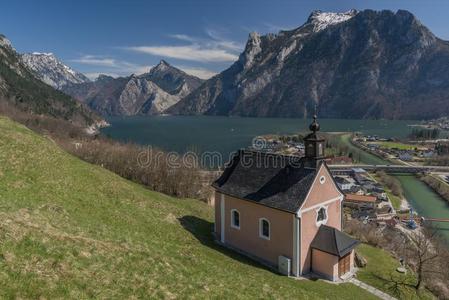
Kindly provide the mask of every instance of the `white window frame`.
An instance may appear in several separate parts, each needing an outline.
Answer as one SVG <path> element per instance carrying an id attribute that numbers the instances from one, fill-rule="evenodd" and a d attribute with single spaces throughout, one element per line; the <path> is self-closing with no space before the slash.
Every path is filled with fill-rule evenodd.
<path id="1" fill-rule="evenodd" d="M 232 228 L 240 230 L 241 215 L 239 211 L 236 209 L 231 209 L 231 226 Z M 239 216 L 239 226 L 235 225 L 234 212 L 236 212 Z"/>
<path id="2" fill-rule="evenodd" d="M 260 218 L 259 221 L 259 237 L 266 240 L 270 240 L 271 236 L 271 224 L 269 220 L 265 218 Z M 268 224 L 268 236 L 263 235 L 263 221 L 266 221 Z"/>
<path id="3" fill-rule="evenodd" d="M 323 174 L 322 177 L 321 175 L 319 180 L 320 184 L 324 184 L 326 182 L 326 178 Z"/>
<path id="4" fill-rule="evenodd" d="M 327 223 L 329 217 L 328 212 L 328 206 L 320 206 L 315 210 L 316 212 L 316 216 L 315 221 L 316 219 L 316 224 L 319 228 L 319 226 Z M 318 212 L 322 209 L 326 210 L 325 211 L 326 218 L 323 220 L 318 221 Z"/>

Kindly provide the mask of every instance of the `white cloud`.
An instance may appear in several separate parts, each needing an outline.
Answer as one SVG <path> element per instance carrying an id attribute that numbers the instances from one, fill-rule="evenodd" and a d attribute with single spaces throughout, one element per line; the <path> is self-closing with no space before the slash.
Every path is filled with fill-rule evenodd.
<path id="1" fill-rule="evenodd" d="M 101 66 L 110 67 L 114 67 L 117 65 L 117 61 L 114 59 L 91 55 L 83 55 L 82 57 L 75 59 L 70 60 L 70 61 L 82 64 L 88 65 Z"/>
<path id="2" fill-rule="evenodd" d="M 225 39 L 217 30 L 206 29 L 207 38 L 202 38 L 191 36 L 184 34 L 172 34 L 168 37 L 187 43 L 184 45 L 149 45 L 126 47 L 123 48 L 125 49 L 136 52 L 152 55 L 177 59 L 190 61 L 205 62 L 232 62 L 238 59 L 238 54 L 243 48 L 243 46 L 233 41 Z"/>
<path id="3" fill-rule="evenodd" d="M 206 43 L 212 46 L 223 48 L 233 51 L 237 52 L 241 52 L 244 46 L 234 41 L 229 40 L 223 37 L 223 35 L 218 31 L 210 28 L 205 30 L 207 35 L 213 40 Z"/>
<path id="4" fill-rule="evenodd" d="M 186 46 L 143 46 L 127 47 L 126 49 L 137 52 L 166 57 L 185 60 L 204 62 L 224 62 L 235 61 L 238 57 L 237 55 L 229 52 L 224 49 L 210 49 L 205 48 L 198 44 L 194 44 Z"/>
<path id="5" fill-rule="evenodd" d="M 79 58 L 73 59 L 69 61 L 85 65 L 101 67 L 102 70 L 95 72 L 89 72 L 85 75 L 89 78 L 96 78 L 100 74 L 108 75 L 113 77 L 126 76 L 132 74 L 136 74 L 138 75 L 149 71 L 150 66 L 146 65 L 141 65 L 128 62 L 104 56 L 92 55 L 84 55 Z"/>
<path id="6" fill-rule="evenodd" d="M 218 73 L 213 71 L 212 71 L 202 68 L 191 67 L 183 66 L 179 66 L 178 68 L 191 75 L 197 76 L 198 77 L 202 79 L 208 79 L 212 77 Z"/>
<path id="7" fill-rule="evenodd" d="M 270 32 L 279 33 L 277 32 L 283 31 L 290 30 L 295 27 L 280 25 L 266 22 L 262 24 L 267 28 L 267 30 Z"/>
<path id="8" fill-rule="evenodd" d="M 197 41 L 197 39 L 187 35 L 183 34 L 170 34 L 172 35 L 168 35 L 168 36 L 178 40 L 192 42 Z"/>

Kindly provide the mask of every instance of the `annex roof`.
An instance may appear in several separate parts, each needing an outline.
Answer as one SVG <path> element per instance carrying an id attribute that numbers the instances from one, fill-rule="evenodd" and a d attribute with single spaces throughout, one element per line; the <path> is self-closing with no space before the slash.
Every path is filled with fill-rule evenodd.
<path id="1" fill-rule="evenodd" d="M 311 244 L 311 247 L 336 256 L 340 257 L 340 258 L 346 255 L 360 243 L 346 234 L 333 227 L 330 227 L 325 225 L 321 225 L 316 235 Z"/>

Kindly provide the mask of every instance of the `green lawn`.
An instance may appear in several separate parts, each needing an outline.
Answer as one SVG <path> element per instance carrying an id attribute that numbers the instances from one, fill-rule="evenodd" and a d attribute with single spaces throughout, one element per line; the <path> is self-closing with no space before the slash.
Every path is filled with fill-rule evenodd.
<path id="1" fill-rule="evenodd" d="M 275 274 L 232 252 L 227 251 L 215 245 L 210 234 L 213 229 L 211 208 L 199 201 L 188 199 L 177 199 L 147 190 L 97 166 L 90 165 L 62 151 L 54 143 L 7 119 L 0 119 L 0 298 L 19 299 L 78 299 L 99 298 L 103 299 L 156 298 L 236 298 L 240 299 L 257 298 L 282 299 L 375 299 L 372 295 L 350 284 L 335 285 L 320 281 L 294 280 Z"/>
<path id="2" fill-rule="evenodd" d="M 400 265 L 398 261 L 382 249 L 377 248 L 364 244 L 358 246 L 357 251 L 367 260 L 367 264 L 365 268 L 360 268 L 357 274 L 358 279 L 379 289 L 399 299 L 432 299 L 434 298 L 431 293 L 425 290 L 417 294 L 414 288 L 410 286 L 416 283 L 416 276 L 410 271 L 406 274 L 401 274 L 396 271 L 396 268 Z"/>
<path id="3" fill-rule="evenodd" d="M 389 189 L 385 187 L 386 192 L 395 210 L 400 210 L 401 205 L 401 201 L 402 202 L 400 198 L 392 193 Z"/>
<path id="4" fill-rule="evenodd" d="M 372 143 L 380 145 L 381 148 L 390 149 L 395 148 L 401 150 L 414 150 L 417 146 L 418 145 L 414 145 L 397 142 L 392 142 L 386 141 L 384 142 L 369 142 L 367 143 Z"/>

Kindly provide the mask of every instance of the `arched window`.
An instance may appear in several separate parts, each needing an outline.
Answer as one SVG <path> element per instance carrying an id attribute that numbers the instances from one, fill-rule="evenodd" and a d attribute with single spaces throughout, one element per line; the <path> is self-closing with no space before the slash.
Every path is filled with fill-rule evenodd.
<path id="1" fill-rule="evenodd" d="M 236 209 L 232 209 L 231 212 L 231 227 L 235 228 L 236 229 L 240 229 L 240 214 Z"/>
<path id="2" fill-rule="evenodd" d="M 328 219 L 327 212 L 327 208 L 325 207 L 321 207 L 317 210 L 317 214 L 316 221 L 317 225 L 326 224 L 327 222 L 327 217 Z"/>
<path id="3" fill-rule="evenodd" d="M 260 219 L 259 220 L 259 236 L 262 238 L 269 240 L 270 238 L 270 223 L 267 219 L 263 218 L 262 218 Z"/>

